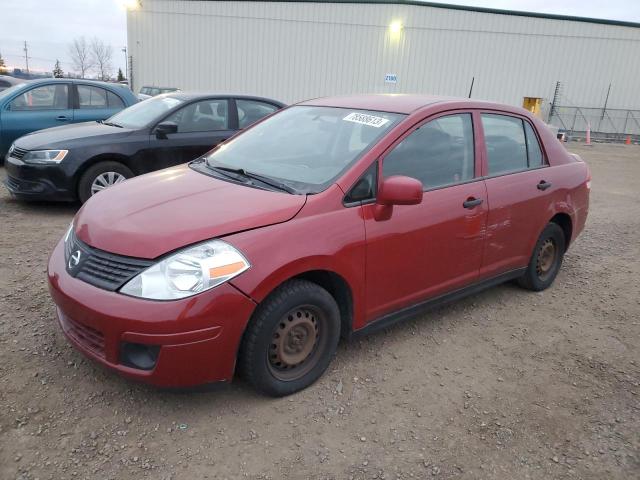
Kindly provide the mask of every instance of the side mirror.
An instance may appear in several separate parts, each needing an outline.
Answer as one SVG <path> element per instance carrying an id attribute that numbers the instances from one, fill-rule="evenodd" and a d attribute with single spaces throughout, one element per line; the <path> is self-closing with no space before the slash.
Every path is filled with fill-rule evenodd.
<path id="1" fill-rule="evenodd" d="M 410 205 L 421 204 L 423 197 L 423 185 L 419 180 L 405 176 L 393 176 L 383 180 L 380 186 L 377 196 L 377 204 L 385 206 L 402 205 Z"/>
<path id="2" fill-rule="evenodd" d="M 162 122 L 156 126 L 155 131 L 156 137 L 160 139 L 166 139 L 168 134 L 178 133 L 178 125 L 173 122 Z"/>

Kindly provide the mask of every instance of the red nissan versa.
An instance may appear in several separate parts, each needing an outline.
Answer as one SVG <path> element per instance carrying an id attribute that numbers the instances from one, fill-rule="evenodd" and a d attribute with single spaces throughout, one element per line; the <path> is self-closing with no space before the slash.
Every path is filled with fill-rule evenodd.
<path id="1" fill-rule="evenodd" d="M 587 164 L 565 150 L 543 123 L 522 109 L 475 101 L 412 95 L 372 95 L 325 98 L 304 102 L 274 114 L 191 163 L 138 177 L 101 192 L 84 205 L 51 255 L 48 272 L 51 293 L 58 308 L 59 323 L 72 344 L 88 356 L 126 376 L 160 386 L 186 386 L 217 381 L 230 381 L 237 369 L 256 389 L 274 396 L 286 395 L 307 387 L 322 375 L 333 357 L 340 337 L 349 337 L 383 327 L 427 308 L 515 278 L 524 288 L 539 291 L 553 284 L 566 250 L 584 227 L 588 209 L 590 174 Z"/>

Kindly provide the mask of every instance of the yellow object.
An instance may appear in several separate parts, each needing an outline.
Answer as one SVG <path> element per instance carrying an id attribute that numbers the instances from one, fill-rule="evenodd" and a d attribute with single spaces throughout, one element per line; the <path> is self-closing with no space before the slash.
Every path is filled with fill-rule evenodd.
<path id="1" fill-rule="evenodd" d="M 543 98 L 531 97 L 524 97 L 523 102 L 523 107 L 535 115 L 535 116 L 540 117 L 540 113 Z"/>

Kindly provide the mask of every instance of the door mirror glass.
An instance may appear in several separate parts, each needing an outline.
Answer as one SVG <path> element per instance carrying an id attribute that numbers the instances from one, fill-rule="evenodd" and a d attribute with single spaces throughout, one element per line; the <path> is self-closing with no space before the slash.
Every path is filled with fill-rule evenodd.
<path id="1" fill-rule="evenodd" d="M 405 176 L 393 176 L 384 179 L 379 189 L 377 197 L 377 204 L 388 206 L 395 205 L 414 205 L 422 202 L 423 194 L 423 184 L 417 179 Z"/>
<path id="2" fill-rule="evenodd" d="M 163 122 L 157 125 L 155 129 L 156 137 L 162 139 L 166 139 L 169 134 L 178 133 L 178 126 L 175 122 Z"/>

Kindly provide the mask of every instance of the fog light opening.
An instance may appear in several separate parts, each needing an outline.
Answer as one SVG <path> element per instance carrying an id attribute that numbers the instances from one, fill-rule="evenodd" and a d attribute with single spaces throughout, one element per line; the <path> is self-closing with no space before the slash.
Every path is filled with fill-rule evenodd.
<path id="1" fill-rule="evenodd" d="M 160 349 L 160 346 L 156 345 L 148 345 L 136 343 L 122 342 L 120 350 L 120 363 L 126 366 L 143 370 L 151 370 L 155 367 Z"/>

